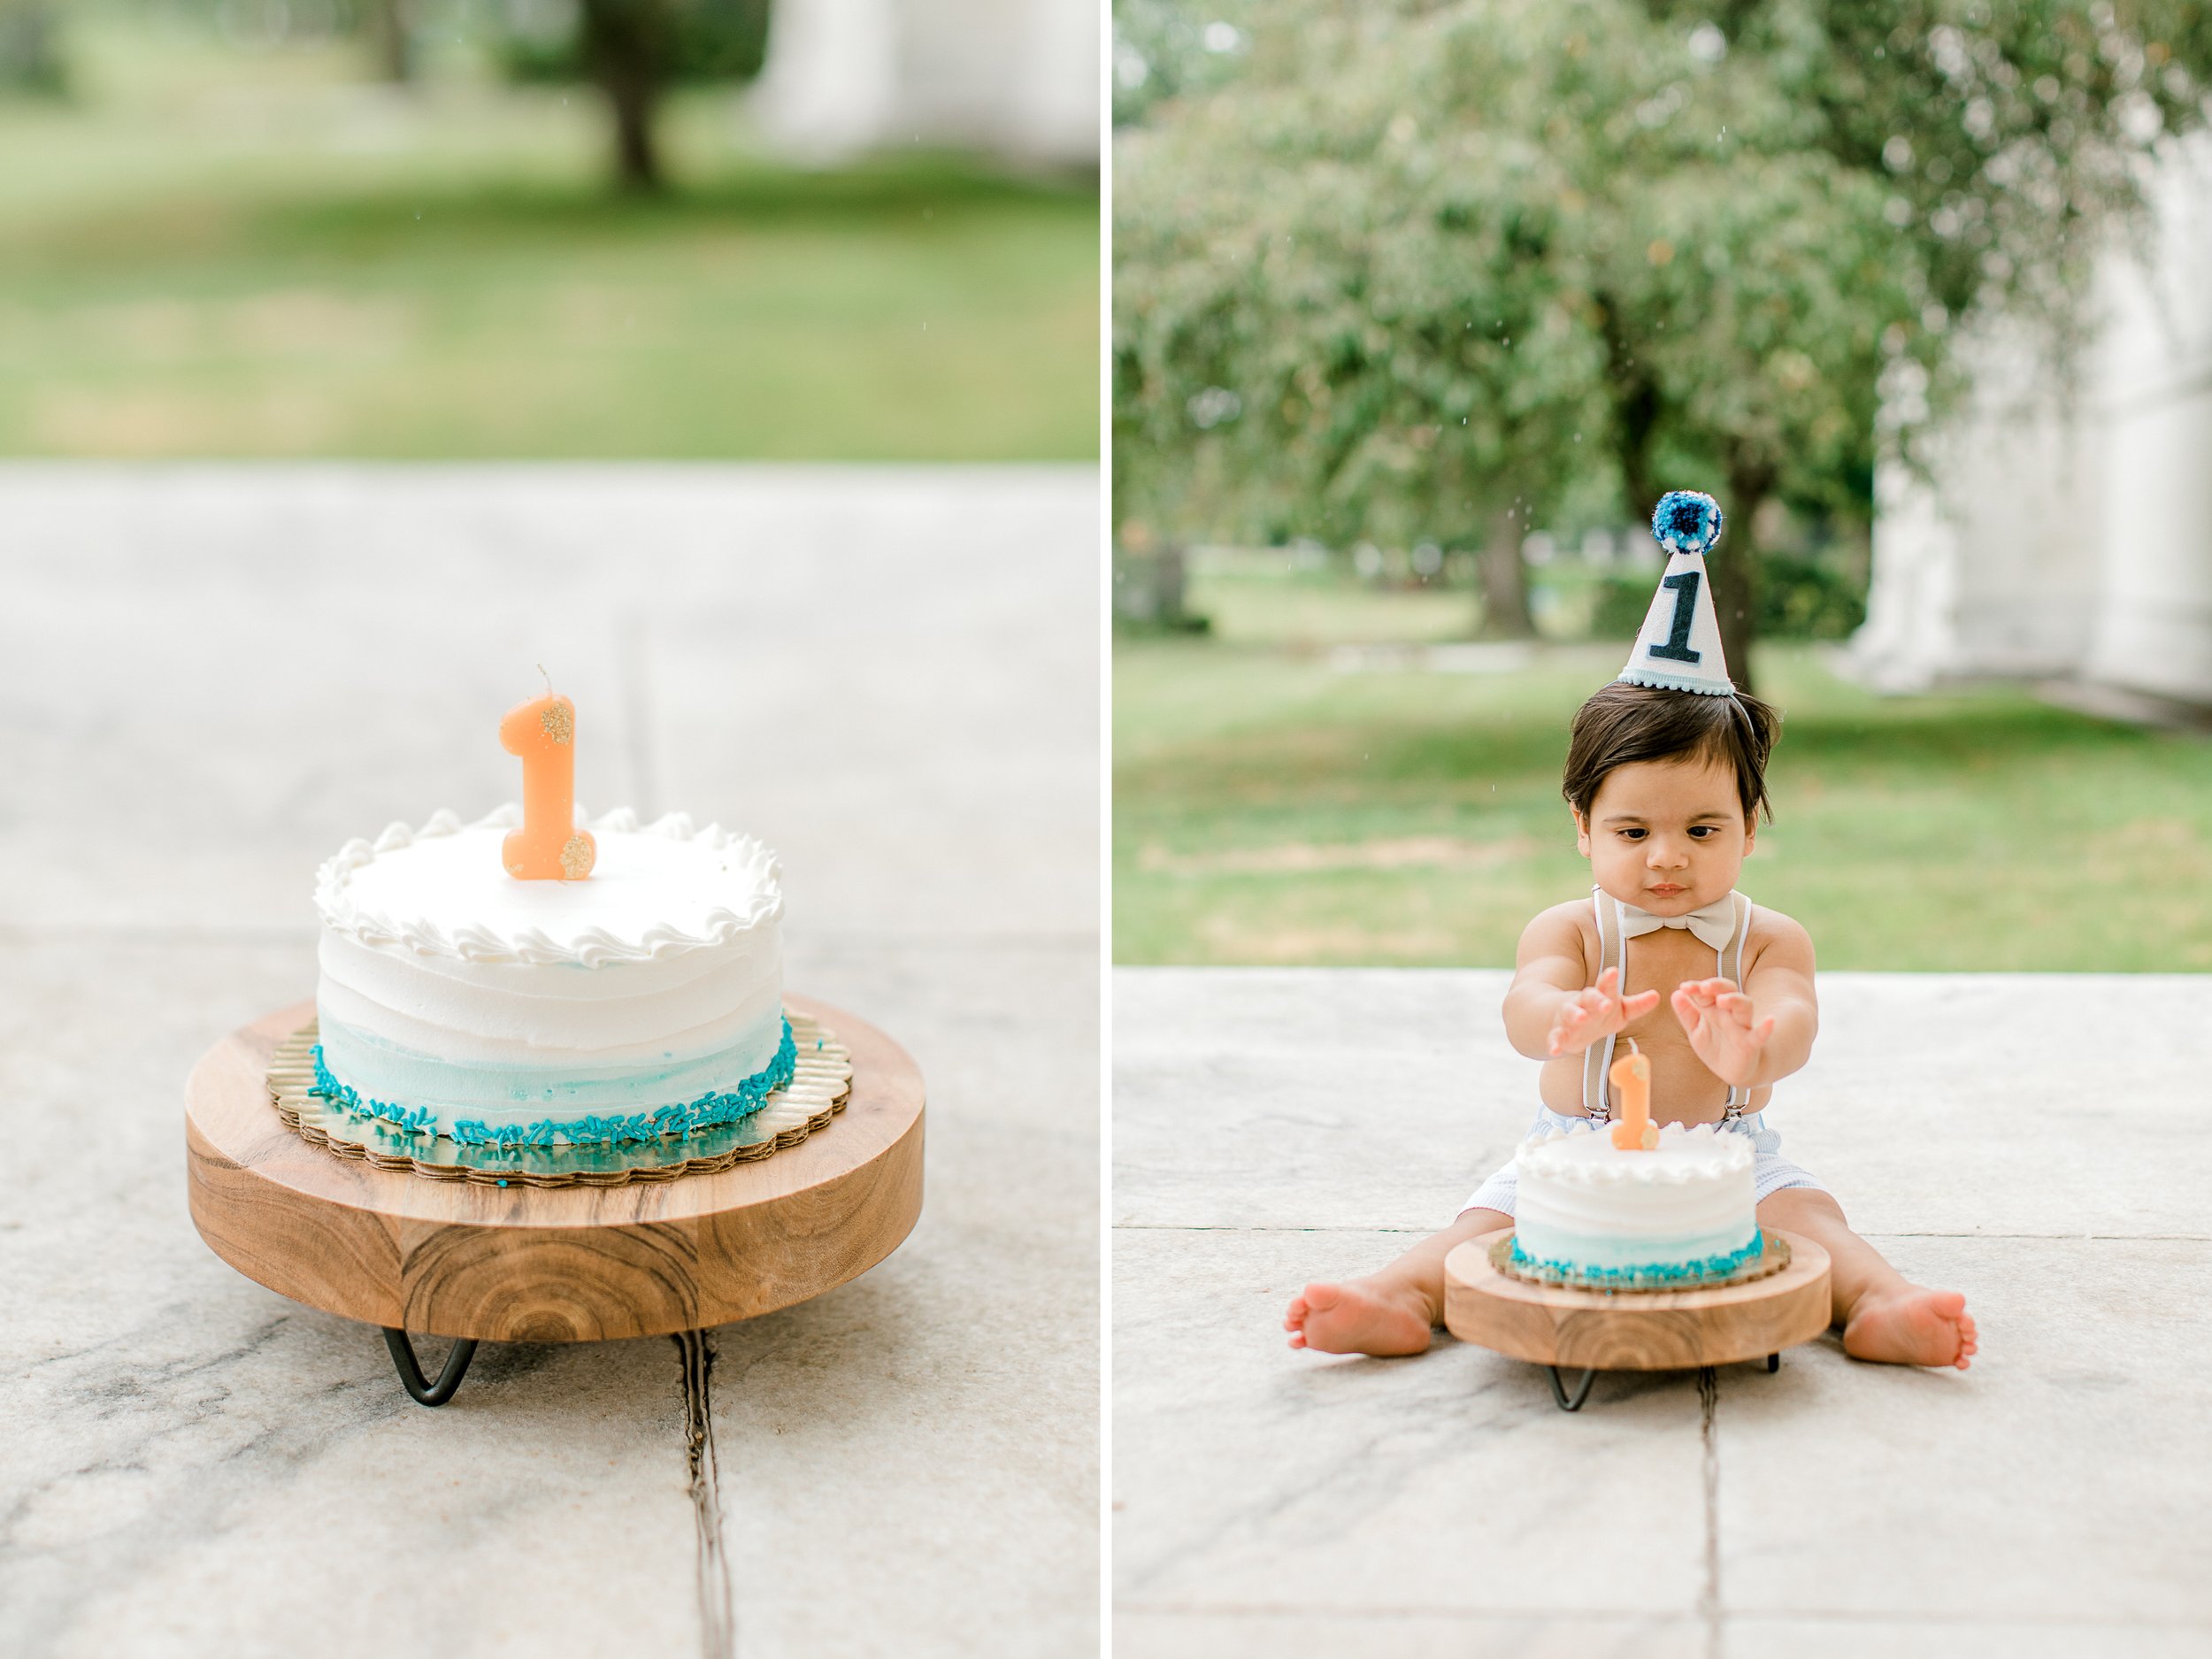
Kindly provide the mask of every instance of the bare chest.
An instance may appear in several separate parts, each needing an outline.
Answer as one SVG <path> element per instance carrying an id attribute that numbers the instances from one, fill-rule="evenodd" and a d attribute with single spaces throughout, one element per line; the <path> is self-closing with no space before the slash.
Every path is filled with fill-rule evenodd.
<path id="1" fill-rule="evenodd" d="M 1671 995 L 1681 985 L 1720 976 L 1720 954 L 1684 929 L 1662 929 L 1625 942 L 1621 991 L 1624 997 L 1655 989 L 1660 993 L 1658 1005 L 1626 1025 L 1615 1054 L 1626 1052 L 1626 1040 L 1632 1039 L 1653 1064 L 1653 1113 L 1661 1122 L 1718 1122 L 1726 1108 L 1728 1087 L 1699 1060 L 1671 1005 Z M 1539 1087 L 1545 1104 L 1555 1111 L 1575 1116 L 1585 1112 L 1586 1057 L 1578 1055 L 1545 1062 Z M 1600 972 L 1598 939 L 1593 928 L 1585 938 L 1586 985 L 1595 983 Z M 1754 1092 L 1749 1110 L 1758 1110 L 1771 1091 L 1763 1087 Z M 1608 1090 L 1611 1109 L 1618 1113 L 1618 1092 Z"/>

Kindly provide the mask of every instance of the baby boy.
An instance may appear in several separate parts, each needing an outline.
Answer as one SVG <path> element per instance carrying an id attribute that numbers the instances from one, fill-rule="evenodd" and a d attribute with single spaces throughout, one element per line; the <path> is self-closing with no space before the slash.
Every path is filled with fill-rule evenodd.
<path id="1" fill-rule="evenodd" d="M 1630 682 L 1627 674 L 1585 703 L 1574 720 L 1563 788 L 1596 885 L 1593 896 L 1555 905 L 1535 917 L 1523 933 L 1502 1016 L 1515 1049 L 1541 1062 L 1538 1129 L 1585 1127 L 1616 1109 L 1601 1058 L 1612 1038 L 1632 1039 L 1650 1061 L 1653 1117 L 1693 1125 L 1719 1122 L 1754 1139 L 1758 1222 L 1816 1240 L 1832 1257 L 1832 1316 L 1847 1353 L 1861 1359 L 1965 1370 L 1976 1350 L 1976 1328 L 1961 1294 L 1912 1284 L 1849 1227 L 1839 1202 L 1804 1170 L 1785 1160 L 1762 1115 L 1776 1082 L 1805 1065 L 1817 1028 L 1812 941 L 1795 920 L 1740 898 L 1733 890 L 1767 801 L 1763 771 L 1779 722 L 1772 709 L 1721 680 L 1717 691 Z M 1375 1274 L 1341 1283 L 1311 1283 L 1291 1302 L 1285 1323 L 1292 1347 L 1381 1356 L 1422 1352 L 1443 1317 L 1445 1256 L 1460 1242 L 1513 1225 L 1516 1169 L 1510 1163 L 1484 1183 L 1453 1224 Z M 1646 628 L 1657 657 L 1692 655 L 1662 602 Z"/>

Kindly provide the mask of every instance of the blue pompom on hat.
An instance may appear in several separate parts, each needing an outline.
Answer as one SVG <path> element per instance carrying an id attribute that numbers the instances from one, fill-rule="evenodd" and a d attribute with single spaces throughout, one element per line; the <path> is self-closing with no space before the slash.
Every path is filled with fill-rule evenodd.
<path id="1" fill-rule="evenodd" d="M 1654 511 L 1651 522 L 1654 537 L 1669 554 L 1702 555 L 1718 541 L 1724 525 L 1724 514 L 1714 497 L 1699 491 L 1676 490 L 1663 495 Z"/>

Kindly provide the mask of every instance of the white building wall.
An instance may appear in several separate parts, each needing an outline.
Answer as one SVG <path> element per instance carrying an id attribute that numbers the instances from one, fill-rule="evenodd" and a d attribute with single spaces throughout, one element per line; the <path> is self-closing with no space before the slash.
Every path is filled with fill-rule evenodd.
<path id="1" fill-rule="evenodd" d="M 1856 672 L 1886 689 L 1916 689 L 1946 679 L 1986 676 L 2043 678 L 2071 672 L 2086 650 L 2096 595 L 2100 446 L 2093 412 L 2064 405 L 2027 372 L 2028 349 L 1997 334 L 1961 346 L 1976 369 L 1972 398 L 1931 444 L 1930 479 L 1893 463 L 1878 470 L 1868 622 L 1852 641 L 1849 656 Z"/>
<path id="2" fill-rule="evenodd" d="M 1901 690 L 1961 677 L 2076 679 L 2212 706 L 2212 144 L 2199 142 L 2169 160 L 2157 188 L 2158 231 L 2152 264 L 2116 253 L 2099 291 L 2106 322 L 2073 408 L 2035 388 L 2031 349 L 1994 333 L 1964 349 L 1978 368 L 1973 398 L 1932 446 L 1932 482 L 1891 466 L 1878 477 L 1870 619 L 1851 643 L 1847 662 L 1870 683 Z"/>
<path id="3" fill-rule="evenodd" d="M 1100 17 L 1091 0 L 777 0 L 765 66 L 749 100 L 754 118 L 770 140 L 799 157 L 818 163 L 839 162 L 872 150 L 921 144 L 979 148 L 1033 164 L 1083 165 L 1100 157 Z"/>
<path id="4" fill-rule="evenodd" d="M 2102 503 L 2103 579 L 2083 671 L 2085 679 L 2212 706 L 2212 143 L 2199 142 L 2176 158 L 2162 178 L 2157 196 L 2160 239 L 2152 269 L 2131 268 L 2113 284 L 2104 392 L 2108 483 Z"/>

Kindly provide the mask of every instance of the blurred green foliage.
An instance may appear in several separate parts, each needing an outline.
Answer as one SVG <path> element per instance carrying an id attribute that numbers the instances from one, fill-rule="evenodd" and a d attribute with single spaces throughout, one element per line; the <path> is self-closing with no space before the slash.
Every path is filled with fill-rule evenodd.
<path id="1" fill-rule="evenodd" d="M 770 0 L 672 0 L 664 4 L 648 0 L 638 8 L 658 36 L 655 47 L 665 85 L 749 81 L 758 75 L 765 61 L 771 12 Z M 516 11 L 499 37 L 498 50 L 508 73 L 523 81 L 573 81 L 590 79 L 594 69 L 587 56 L 586 9 L 580 0 Z"/>
<path id="2" fill-rule="evenodd" d="M 1785 0 L 1490 0 L 1486 4 L 1288 0 L 1229 14 L 1234 50 L 1208 52 L 1200 9 L 1124 5 L 1118 50 L 1146 64 L 1117 139 L 1113 368 L 1116 517 L 1165 535 L 1206 541 L 1482 541 L 1495 516 L 1640 518 L 1664 487 L 1703 487 L 1722 498 L 1735 528 L 1713 567 L 1729 661 L 1747 665 L 1762 610 L 1747 529 L 1763 500 L 1864 520 L 1878 457 L 1916 457 L 1918 441 L 1959 393 L 1961 326 L 1995 313 L 2062 373 L 2080 342 L 2093 259 L 2142 213 L 2143 158 L 2162 137 L 2202 126 L 2212 61 L 2212 10 L 2199 0 L 1905 0 L 1852 4 Z"/>
<path id="3" fill-rule="evenodd" d="M 1010 179 L 961 157 L 916 154 L 833 171 L 792 169 L 749 145 L 726 95 L 680 91 L 664 111 L 664 134 L 682 191 L 635 199 L 603 188 L 603 117 L 589 93 L 506 84 L 475 38 L 438 34 L 412 88 L 382 83 L 366 42 L 329 27 L 279 39 L 224 27 L 214 7 L 113 6 L 72 13 L 64 42 L 73 85 L 70 98 L 0 102 L 0 455 L 135 457 L 653 457 L 898 460 L 1092 460 L 1098 453 L 1098 234 L 1094 191 Z"/>
<path id="4" fill-rule="evenodd" d="M 1835 561 L 1783 552 L 1764 554 L 1758 592 L 1758 634 L 1762 639 L 1840 641 L 1847 637 L 1865 621 L 1866 605 L 1861 584 Z M 1607 574 L 1599 580 L 1599 591 L 1590 610 L 1587 634 L 1593 638 L 1626 641 L 1635 639 L 1652 604 L 1655 572 L 1643 572 L 1632 574 Z"/>
<path id="5" fill-rule="evenodd" d="M 1250 36 L 1235 20 L 1248 9 L 1248 0 L 1233 0 L 1200 9 L 1178 0 L 1117 0 L 1112 8 L 1111 111 L 1117 127 L 1142 119 L 1156 104 L 1207 92 L 1230 80 L 1240 70 Z"/>

